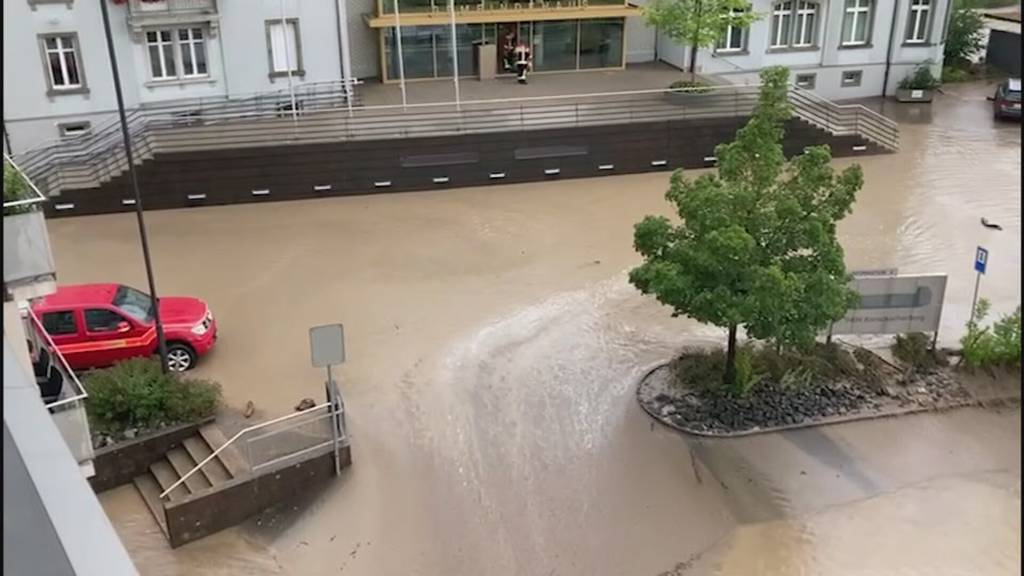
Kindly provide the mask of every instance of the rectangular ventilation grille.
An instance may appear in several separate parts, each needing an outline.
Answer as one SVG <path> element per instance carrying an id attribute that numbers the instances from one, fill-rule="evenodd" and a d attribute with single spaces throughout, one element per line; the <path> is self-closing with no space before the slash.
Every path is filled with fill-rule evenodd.
<path id="1" fill-rule="evenodd" d="M 59 211 L 71 210 L 74 209 L 75 205 L 74 203 L 61 203 L 55 205 L 54 208 Z"/>
<path id="2" fill-rule="evenodd" d="M 553 168 L 549 169 L 545 169 L 544 172 L 545 175 L 556 175 L 560 174 L 560 169 L 558 168 Z"/>
<path id="3" fill-rule="evenodd" d="M 435 177 L 432 179 L 433 183 L 438 184 L 448 183 L 450 179 L 447 177 Z"/>
<path id="4" fill-rule="evenodd" d="M 378 182 L 374 182 L 374 187 L 379 188 L 384 188 L 389 187 L 392 185 L 391 181 L 376 181 Z"/>
<path id="5" fill-rule="evenodd" d="M 132 206 L 136 204 L 136 200 L 134 199 L 121 199 L 121 204 L 125 206 Z"/>
<path id="6" fill-rule="evenodd" d="M 268 189 L 262 189 L 260 190 L 252 190 L 251 194 L 253 195 L 251 196 L 265 196 L 270 195 L 270 190 Z"/>
<path id="7" fill-rule="evenodd" d="M 332 190 L 332 185 L 328 184 L 326 185 L 315 185 L 313 186 L 313 190 L 317 192 L 329 191 Z"/>
<path id="8" fill-rule="evenodd" d="M 658 167 L 667 165 L 667 161 L 665 160 L 654 160 L 656 161 L 651 161 L 650 165 L 654 167 Z"/>
<path id="9" fill-rule="evenodd" d="M 614 164 L 603 164 L 598 166 L 598 169 L 602 171 L 607 171 L 614 170 Z"/>
<path id="10" fill-rule="evenodd" d="M 500 172 L 496 173 L 492 173 L 489 175 L 490 179 L 502 179 L 506 177 L 506 174 L 503 172 Z"/>
<path id="11" fill-rule="evenodd" d="M 206 198 L 208 196 L 205 194 L 189 194 L 187 197 L 188 200 L 202 200 Z"/>

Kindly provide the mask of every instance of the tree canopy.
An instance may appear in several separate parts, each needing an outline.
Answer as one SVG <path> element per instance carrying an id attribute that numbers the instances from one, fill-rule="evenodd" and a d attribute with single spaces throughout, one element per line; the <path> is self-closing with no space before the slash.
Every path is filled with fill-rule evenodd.
<path id="1" fill-rule="evenodd" d="M 729 25 L 746 28 L 760 17 L 751 10 L 751 3 L 747 0 L 651 0 L 642 10 L 648 24 L 657 27 L 659 31 L 677 43 L 691 46 L 691 52 L 689 73 L 694 73 L 696 51 L 700 48 L 712 48 L 725 34 Z"/>
<path id="2" fill-rule="evenodd" d="M 778 67 L 763 70 L 760 100 L 748 123 L 738 131 L 734 141 L 716 146 L 717 171 L 688 180 L 681 169 L 672 175 L 666 199 L 674 205 L 681 222 L 675 225 L 666 217 L 647 216 L 635 226 L 634 245 L 645 261 L 630 272 L 630 281 L 642 292 L 673 308 L 675 314 L 729 329 L 726 381 L 733 385 L 736 327 L 742 327 L 751 338 L 770 340 L 779 345 L 804 348 L 813 344 L 815 337 L 833 321 L 842 317 L 858 296 L 849 288 L 843 250 L 836 236 L 836 223 L 849 214 L 864 177 L 857 164 L 835 174 L 828 146 L 810 147 L 787 163 L 783 150 L 784 123 L 792 116 L 787 97 L 789 70 Z"/>

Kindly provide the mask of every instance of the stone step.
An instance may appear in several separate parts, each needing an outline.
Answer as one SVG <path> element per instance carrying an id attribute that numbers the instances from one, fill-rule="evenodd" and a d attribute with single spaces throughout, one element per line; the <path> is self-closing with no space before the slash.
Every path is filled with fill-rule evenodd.
<path id="1" fill-rule="evenodd" d="M 163 491 L 153 475 L 148 472 L 134 478 L 133 482 L 164 535 L 169 537 L 165 510 L 158 495 Z"/>
<path id="2" fill-rule="evenodd" d="M 245 460 L 234 446 L 229 446 L 219 453 L 218 457 L 233 479 L 249 474 L 250 470 Z M 227 443 L 227 440 L 219 428 L 212 424 L 208 424 L 199 429 L 200 435 L 214 451 Z"/>
<path id="3" fill-rule="evenodd" d="M 219 458 L 214 458 L 201 468 L 202 473 L 213 487 L 226 482 L 231 479 L 231 475 Z M 203 461 L 212 454 L 212 450 L 205 440 L 200 436 L 193 436 L 184 440 L 183 444 L 186 450 L 193 460 L 198 463 Z"/>
<path id="4" fill-rule="evenodd" d="M 168 461 L 164 459 L 156 462 L 150 465 L 149 470 L 159 484 L 162 492 L 169 488 L 181 478 Z M 183 484 L 179 484 L 168 495 L 170 501 L 174 501 L 183 499 L 189 495 L 189 489 Z"/>
<path id="5" fill-rule="evenodd" d="M 167 452 L 166 457 L 179 477 L 184 478 L 186 474 L 193 470 L 197 464 L 184 448 L 178 447 Z M 185 479 L 185 484 L 189 491 L 194 494 L 204 490 L 209 489 L 212 485 L 205 475 L 201 471 L 197 471 Z"/>

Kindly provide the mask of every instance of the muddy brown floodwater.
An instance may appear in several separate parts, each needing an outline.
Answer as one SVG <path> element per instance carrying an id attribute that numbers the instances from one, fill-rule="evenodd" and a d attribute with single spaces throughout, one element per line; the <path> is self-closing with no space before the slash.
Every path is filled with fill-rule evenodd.
<path id="1" fill-rule="evenodd" d="M 307 328 L 335 320 L 346 323 L 348 359 L 341 372 L 355 465 L 324 490 L 296 488 L 302 502 L 171 552 L 131 486 L 108 492 L 100 498 L 143 574 L 414 575 L 418 574 L 655 575 L 659 574 L 902 575 L 1020 574 L 1020 411 L 965 410 L 722 441 L 695 441 L 653 425 L 636 404 L 633 385 L 646 368 L 688 343 L 721 341 L 721 332 L 680 318 L 629 288 L 625 272 L 639 261 L 631 248 L 632 224 L 646 214 L 669 212 L 663 197 L 667 173 L 559 182 L 148 213 L 147 218 L 160 292 L 201 296 L 209 301 L 222 327 L 219 345 L 196 372 L 221 381 L 228 404 L 239 408 L 252 399 L 259 420 L 288 412 L 300 397 L 321 395 L 322 374 L 308 365 Z M 903 152 L 861 159 L 867 183 L 841 232 L 850 267 L 950 273 L 941 337 L 953 343 L 969 311 L 974 246 L 984 243 L 991 251 L 990 270 L 981 287 L 1001 313 L 1020 302 L 1020 127 L 993 123 L 985 97 L 991 87 L 968 84 L 949 91 L 931 106 L 890 107 L 902 125 Z M 55 220 L 50 226 L 61 282 L 120 281 L 145 287 L 134 219 L 128 214 Z M 1003 232 L 990 232 L 978 224 L 982 215 L 1003 225 Z"/>

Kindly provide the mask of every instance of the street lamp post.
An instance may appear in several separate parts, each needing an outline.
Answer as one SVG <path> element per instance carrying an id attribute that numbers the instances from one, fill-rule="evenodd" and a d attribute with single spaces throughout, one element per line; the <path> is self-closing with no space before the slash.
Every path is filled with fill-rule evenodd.
<path id="1" fill-rule="evenodd" d="M 153 311 L 158 344 L 158 349 L 162 369 L 165 373 L 169 370 L 165 337 L 159 307 L 143 214 L 143 205 L 138 183 L 132 152 L 129 130 L 127 122 L 116 54 L 109 21 L 108 0 L 99 0 L 101 9 L 117 104 L 130 181 L 134 193 L 135 207 L 150 296 L 151 304 Z"/>

